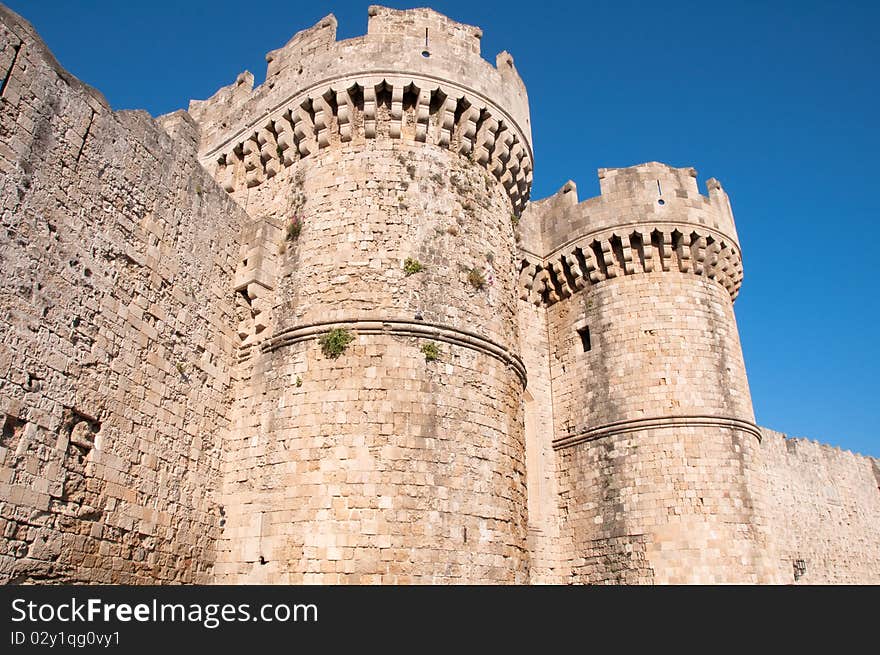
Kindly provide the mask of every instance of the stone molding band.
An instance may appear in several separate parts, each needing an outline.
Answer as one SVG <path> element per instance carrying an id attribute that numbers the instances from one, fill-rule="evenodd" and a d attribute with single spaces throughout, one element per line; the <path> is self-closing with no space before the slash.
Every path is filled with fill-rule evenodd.
<path id="1" fill-rule="evenodd" d="M 350 319 L 327 322 L 313 323 L 283 330 L 261 344 L 259 349 L 264 354 L 292 344 L 312 339 L 316 339 L 334 329 L 345 328 L 357 334 L 386 334 L 404 337 L 412 337 L 429 339 L 467 348 L 490 356 L 502 362 L 505 366 L 514 370 L 525 388 L 527 381 L 526 369 L 521 359 L 507 348 L 476 333 L 443 325 L 423 322 L 402 320 L 367 320 Z"/>
<path id="2" fill-rule="evenodd" d="M 707 415 L 682 415 L 678 416 L 655 417 L 626 420 L 614 422 L 586 430 L 578 434 L 560 438 L 553 441 L 552 446 L 554 450 L 558 450 L 571 447 L 585 442 L 617 435 L 622 433 L 642 431 L 652 429 L 708 427 L 717 427 L 740 430 L 752 434 L 761 442 L 762 436 L 759 428 L 755 423 L 738 418 Z"/>

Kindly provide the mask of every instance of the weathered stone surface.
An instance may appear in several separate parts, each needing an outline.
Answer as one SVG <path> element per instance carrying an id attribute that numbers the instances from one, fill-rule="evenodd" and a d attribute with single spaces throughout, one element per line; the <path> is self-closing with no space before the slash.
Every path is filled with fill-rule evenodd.
<path id="1" fill-rule="evenodd" d="M 880 584 L 880 563 L 877 550 L 880 537 L 880 464 L 877 460 L 805 439 L 793 439 L 772 430 L 762 429 L 763 438 L 759 466 L 760 483 L 771 500 L 768 520 L 774 535 L 776 564 L 782 582 L 812 584 Z"/>
<path id="2" fill-rule="evenodd" d="M 248 72 L 210 98 L 155 120 L 142 112 L 112 112 L 99 94 L 64 72 L 26 22 L 0 7 L 0 260 L 4 269 L 0 292 L 0 580 L 7 582 L 238 583 L 573 583 L 880 582 L 880 464 L 876 461 L 757 428 L 732 306 L 742 280 L 742 261 L 730 203 L 715 179 L 701 196 L 694 171 L 655 163 L 600 171 L 601 196 L 579 203 L 573 182 L 548 199 L 530 203 L 532 155 L 527 95 L 507 52 L 490 64 L 480 56 L 480 30 L 425 9 L 401 11 L 371 6 L 367 36 L 337 42 L 332 15 L 269 54 L 267 80 L 256 89 Z"/>
<path id="3" fill-rule="evenodd" d="M 211 580 L 219 517 L 215 496 L 220 467 L 221 431 L 228 423 L 229 365 L 234 355 L 233 308 L 229 285 L 237 260 L 237 235 L 248 216 L 213 181 L 196 160 L 197 127 L 184 113 L 163 120 L 173 138 L 144 112 L 112 112 L 100 95 L 63 72 L 27 24 L 4 9 L 0 15 L 0 42 L 18 46 L 0 101 L 0 217 L 0 256 L 3 270 L 0 399 L 1 442 L 0 514 L 6 526 L 0 548 L 0 579 L 19 582 L 45 580 L 118 583 L 205 582 Z"/>

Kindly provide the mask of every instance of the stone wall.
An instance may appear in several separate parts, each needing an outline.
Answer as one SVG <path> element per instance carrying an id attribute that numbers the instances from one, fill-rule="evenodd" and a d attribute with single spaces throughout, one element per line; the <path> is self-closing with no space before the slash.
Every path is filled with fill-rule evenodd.
<path id="1" fill-rule="evenodd" d="M 256 361 L 251 387 L 235 411 L 237 429 L 229 440 L 223 499 L 227 523 L 219 548 L 216 581 L 230 583 L 518 583 L 527 582 L 528 556 L 525 547 L 525 488 L 520 408 L 517 399 L 522 384 L 501 362 L 467 347 L 419 336 L 364 332 L 355 327 L 357 338 L 337 360 L 324 355 L 314 338 L 289 345 Z M 420 346 L 435 342 L 441 349 L 439 360 L 427 362 Z"/>
<path id="2" fill-rule="evenodd" d="M 764 428 L 761 456 L 763 482 L 771 502 L 771 524 L 779 581 L 785 583 L 822 584 L 827 583 L 880 584 L 880 461 L 805 439 L 791 439 L 780 433 Z"/>
<path id="3" fill-rule="evenodd" d="M 714 282 L 696 276 L 677 273 L 653 273 L 607 280 L 574 297 L 548 307 L 554 390 L 553 395 L 556 439 L 572 439 L 618 422 L 638 422 L 666 416 L 684 416 L 754 420 L 749 389 L 732 305 L 726 290 Z"/>
<path id="4" fill-rule="evenodd" d="M 228 423 L 229 363 L 234 339 L 230 282 L 238 255 L 235 240 L 246 216 L 197 163 L 197 129 L 185 115 L 168 116 L 160 126 L 144 112 L 112 112 L 101 96 L 63 71 L 27 23 L 0 7 L 0 67 L 5 77 L 0 102 L 0 265 L 4 271 L 0 288 L 0 533 L 0 580 L 128 583 L 209 582 L 220 518 L 213 498 L 221 456 L 220 430 Z"/>
<path id="5" fill-rule="evenodd" d="M 556 457 L 552 444 L 554 436 L 553 401 L 546 309 L 521 301 L 518 306 L 518 320 L 520 347 L 528 374 L 528 386 L 524 396 L 524 430 L 525 434 L 528 507 L 528 542 L 531 561 L 530 582 L 534 584 L 556 584 L 568 582 L 570 545 L 561 529 L 558 496 L 558 483 Z"/>
<path id="6" fill-rule="evenodd" d="M 562 511 L 574 543 L 573 568 L 575 580 L 585 582 L 765 582 L 770 571 L 763 560 L 767 542 L 750 486 L 758 442 L 729 294 L 717 283 L 678 273 L 653 273 L 601 282 L 584 294 L 549 307 L 556 447 L 559 463 Z M 577 330 L 590 329 L 589 351 Z"/>

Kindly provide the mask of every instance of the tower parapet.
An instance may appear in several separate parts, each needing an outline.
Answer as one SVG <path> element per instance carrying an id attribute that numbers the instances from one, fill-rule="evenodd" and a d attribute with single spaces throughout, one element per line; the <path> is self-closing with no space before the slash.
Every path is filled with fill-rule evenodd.
<path id="1" fill-rule="evenodd" d="M 397 10 L 371 5 L 366 36 L 336 41 L 336 19 L 331 13 L 314 26 L 295 35 L 285 46 L 268 54 L 267 80 L 254 90 L 252 74 L 246 72 L 207 100 L 190 102 L 189 112 L 202 127 L 201 161 L 230 193 L 245 192 L 277 174 L 279 170 L 336 142 L 362 141 L 382 134 L 394 139 L 431 143 L 469 158 L 491 172 L 504 186 L 517 214 L 528 200 L 532 177 L 531 133 L 526 90 L 507 51 L 497 55 L 495 67 L 480 56 L 481 29 L 452 20 L 430 9 Z"/>
<path id="2" fill-rule="evenodd" d="M 742 260 L 729 200 L 720 183 L 714 179 L 707 181 L 708 197 L 699 193 L 694 168 L 675 168 L 655 162 L 627 168 L 599 169 L 601 195 L 578 203 L 576 187 L 570 181 L 554 195 L 531 206 L 523 223 L 540 223 L 540 238 L 524 234 L 519 285 L 520 297 L 538 304 L 550 304 L 607 279 L 657 271 L 676 271 L 702 276 L 718 281 L 735 300 L 743 279 Z"/>

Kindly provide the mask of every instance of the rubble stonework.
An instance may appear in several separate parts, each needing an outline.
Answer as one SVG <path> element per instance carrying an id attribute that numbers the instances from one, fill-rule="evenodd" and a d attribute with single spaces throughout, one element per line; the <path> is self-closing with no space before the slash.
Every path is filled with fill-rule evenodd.
<path id="1" fill-rule="evenodd" d="M 3 337 L 0 341 L 0 580 L 11 582 L 216 583 L 561 583 L 880 582 L 880 462 L 759 428 L 755 422 L 733 308 L 743 278 L 742 258 L 728 196 L 715 179 L 701 195 L 694 171 L 655 163 L 599 171 L 601 196 L 580 202 L 573 182 L 545 200 L 530 201 L 533 161 L 527 94 L 509 53 L 488 62 L 480 54 L 481 31 L 426 9 L 401 11 L 372 6 L 367 35 L 338 42 L 332 15 L 269 54 L 266 82 L 255 88 L 248 72 L 207 100 L 155 120 L 143 112 L 113 112 L 100 94 L 63 71 L 27 22 L 0 7 L 0 185 Z"/>

